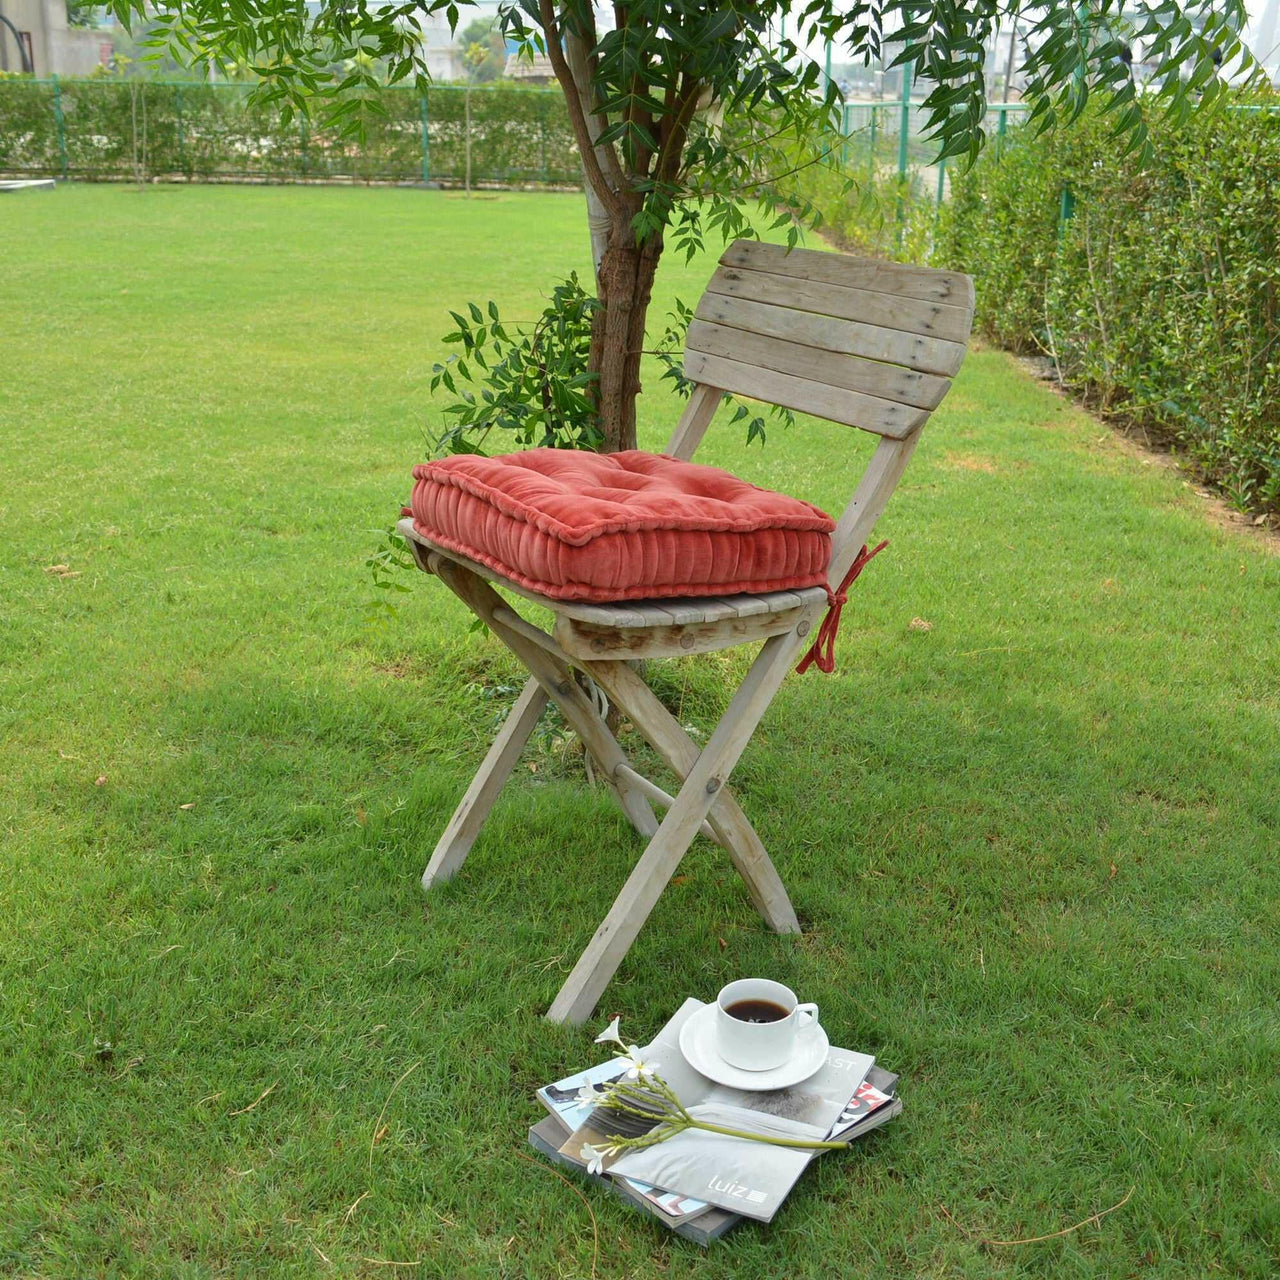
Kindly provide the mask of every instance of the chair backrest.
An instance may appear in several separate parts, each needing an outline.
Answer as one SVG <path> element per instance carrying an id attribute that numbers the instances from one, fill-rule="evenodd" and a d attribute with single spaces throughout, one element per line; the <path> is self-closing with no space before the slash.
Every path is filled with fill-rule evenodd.
<path id="1" fill-rule="evenodd" d="M 972 278 L 958 273 L 812 250 L 741 240 L 729 246 L 700 301 L 688 332 L 684 361 L 685 376 L 696 382 L 898 439 L 912 435 L 946 394 L 964 356 L 975 306 Z"/>

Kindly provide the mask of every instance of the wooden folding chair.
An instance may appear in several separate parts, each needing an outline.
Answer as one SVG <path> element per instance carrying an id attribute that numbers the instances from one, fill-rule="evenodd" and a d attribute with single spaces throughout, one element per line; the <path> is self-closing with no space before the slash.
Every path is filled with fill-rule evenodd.
<path id="1" fill-rule="evenodd" d="M 578 1022 L 587 1018 L 698 832 L 724 847 L 768 925 L 779 933 L 800 931 L 789 897 L 762 843 L 726 784 L 736 763 L 812 628 L 836 596 L 909 462 L 927 418 L 946 393 L 965 353 L 974 304 L 972 281 L 961 274 L 739 240 L 724 253 L 688 329 L 684 371 L 697 385 L 665 451 L 680 460 L 691 458 L 725 393 L 754 398 L 873 432 L 882 437 L 835 531 L 827 588 L 609 604 L 572 603 L 536 595 L 420 535 L 409 518 L 398 526 L 421 567 L 440 578 L 528 668 L 532 674 L 436 847 L 422 879 L 425 889 L 457 872 L 550 698 L 581 739 L 626 816 L 648 843 L 635 868 L 550 1008 L 548 1018 Z M 760 640 L 763 645 L 710 739 L 700 750 L 627 660 L 680 657 Z M 579 673 L 606 692 L 682 783 L 674 797 L 631 767 Z M 555 611 L 553 635 L 521 617 L 491 582 Z M 652 805 L 667 810 L 659 824 Z"/>

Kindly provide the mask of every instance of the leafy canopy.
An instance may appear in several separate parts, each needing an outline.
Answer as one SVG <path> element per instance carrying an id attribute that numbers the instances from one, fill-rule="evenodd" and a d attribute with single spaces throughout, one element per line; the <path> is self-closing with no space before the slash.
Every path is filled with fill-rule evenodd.
<path id="1" fill-rule="evenodd" d="M 615 185 L 624 177 L 645 185 L 658 221 L 681 186 L 680 175 L 726 165 L 736 173 L 752 159 L 689 136 L 692 114 L 711 100 L 727 114 L 768 104 L 804 124 L 814 106 L 837 96 L 796 42 L 830 41 L 852 59 L 910 62 L 929 87 L 924 106 L 941 154 L 976 157 L 985 139 L 981 122 L 987 96 L 984 47 L 997 28 L 1018 21 L 1024 38 L 1026 96 L 1041 127 L 1076 118 L 1092 93 L 1100 93 L 1116 113 L 1116 130 L 1130 148 L 1148 146 L 1131 51 L 1136 41 L 1156 68 L 1155 88 L 1175 122 L 1220 98 L 1229 71 L 1249 79 L 1262 73 L 1239 37 L 1247 18 L 1244 0 L 1096 0 L 1032 4 L 1025 0 L 635 0 L 615 5 L 612 30 L 600 30 L 587 0 L 510 0 L 500 6 L 497 21 L 502 34 L 533 51 L 577 32 L 587 39 L 604 170 Z M 319 102 L 326 121 L 359 133 L 364 111 L 377 111 L 380 83 L 428 79 L 422 24 L 440 13 L 456 28 L 467 0 L 112 0 L 108 7 L 126 25 L 152 22 L 155 47 L 173 49 L 185 62 L 249 63 L 263 80 L 259 92 L 294 112 Z M 779 35 L 784 16 L 792 36 Z"/>

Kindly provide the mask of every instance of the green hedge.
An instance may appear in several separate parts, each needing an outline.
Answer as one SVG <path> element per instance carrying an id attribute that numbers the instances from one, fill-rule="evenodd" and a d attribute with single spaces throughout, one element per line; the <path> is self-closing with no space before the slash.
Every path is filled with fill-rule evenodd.
<path id="1" fill-rule="evenodd" d="M 1223 114 L 1194 119 L 1178 130 L 1152 120 L 1156 160 L 1147 168 L 1120 156 L 1110 118 L 1097 112 L 1037 140 L 1027 129 L 1012 130 L 1001 148 L 989 150 L 971 172 L 955 174 L 951 198 L 940 212 L 934 259 L 975 274 L 979 325 L 1004 345 L 1053 355 L 1065 381 L 1105 411 L 1118 412 L 1176 439 L 1204 475 L 1220 484 L 1240 509 L 1280 509 L 1280 116 L 1273 100 L 1236 104 Z"/>
<path id="2" fill-rule="evenodd" d="M 426 174 L 431 181 L 462 182 L 466 170 L 465 89 L 440 86 L 421 96 L 415 89 L 397 86 L 383 92 L 386 117 L 370 116 L 365 140 L 359 144 L 295 121 L 283 127 L 275 108 L 254 106 L 249 99 L 249 86 L 108 79 L 52 82 L 0 77 L 0 173 L 98 179 L 134 178 L 135 143 L 142 173 L 148 177 L 200 179 L 418 181 L 424 176 L 423 122 L 426 118 Z M 562 96 L 558 91 L 501 85 L 473 89 L 471 96 L 472 177 L 475 182 L 580 184 L 580 167 Z"/>
<path id="3" fill-rule="evenodd" d="M 920 261 L 928 254 L 934 228 L 938 187 L 937 146 L 924 133 L 925 116 L 917 104 L 909 109 L 905 173 L 899 173 L 899 145 L 902 111 L 897 101 L 872 104 L 849 104 L 844 112 L 842 133 L 833 136 L 828 163 L 806 166 L 790 179 L 797 193 L 812 202 L 823 217 L 822 231 L 847 251 L 907 261 Z M 846 191 L 848 179 L 855 184 Z"/>

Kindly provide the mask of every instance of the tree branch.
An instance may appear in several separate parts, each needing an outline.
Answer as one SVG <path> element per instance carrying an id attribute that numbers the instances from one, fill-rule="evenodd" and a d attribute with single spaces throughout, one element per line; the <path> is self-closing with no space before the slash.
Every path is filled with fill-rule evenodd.
<path id="1" fill-rule="evenodd" d="M 685 74 L 685 85 L 678 96 L 676 111 L 670 129 L 662 140 L 660 153 L 654 167 L 654 179 L 658 182 L 672 182 L 679 169 L 679 164 L 683 154 L 689 124 L 703 87 L 700 81 Z"/>
<path id="2" fill-rule="evenodd" d="M 567 103 L 570 119 L 580 151 L 585 176 L 604 204 L 615 216 L 622 216 L 621 200 L 607 180 L 598 159 L 576 82 L 566 59 L 554 10 L 552 0 L 539 0 L 539 12 L 543 27 L 548 55 Z"/>
<path id="3" fill-rule="evenodd" d="M 566 61 L 574 80 L 579 99 L 582 104 L 586 126 L 593 143 L 595 153 L 608 182 L 615 191 L 621 191 L 626 184 L 614 143 L 599 144 L 597 140 L 607 125 L 607 117 L 596 110 L 596 92 L 594 87 L 596 34 L 593 15 L 588 29 L 582 33 L 570 30 L 565 32 L 565 47 Z"/>

